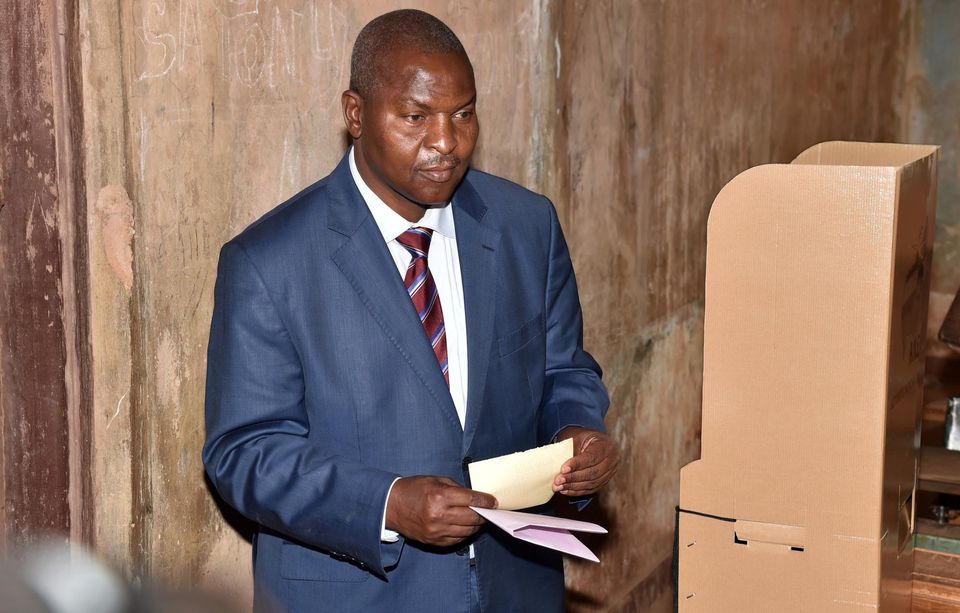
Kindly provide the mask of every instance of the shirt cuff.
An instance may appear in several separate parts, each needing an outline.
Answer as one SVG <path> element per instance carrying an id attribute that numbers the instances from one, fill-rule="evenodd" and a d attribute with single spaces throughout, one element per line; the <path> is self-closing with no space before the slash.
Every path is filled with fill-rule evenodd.
<path id="1" fill-rule="evenodd" d="M 386 498 L 384 503 L 384 507 L 381 524 L 381 542 L 392 543 L 399 541 L 399 535 L 396 531 L 390 530 L 385 527 L 387 508 L 388 501 L 394 485 L 401 477 L 396 477 L 388 490 Z"/>

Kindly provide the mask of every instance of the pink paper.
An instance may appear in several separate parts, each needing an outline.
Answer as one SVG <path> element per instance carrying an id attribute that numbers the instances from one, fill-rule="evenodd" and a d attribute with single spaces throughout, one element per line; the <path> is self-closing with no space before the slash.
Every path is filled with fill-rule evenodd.
<path id="1" fill-rule="evenodd" d="M 594 523 L 523 512 L 498 510 L 470 507 L 476 512 L 514 537 L 532 543 L 596 562 L 600 561 L 582 542 L 569 532 L 569 530 L 594 533 L 607 533 L 606 529 Z"/>

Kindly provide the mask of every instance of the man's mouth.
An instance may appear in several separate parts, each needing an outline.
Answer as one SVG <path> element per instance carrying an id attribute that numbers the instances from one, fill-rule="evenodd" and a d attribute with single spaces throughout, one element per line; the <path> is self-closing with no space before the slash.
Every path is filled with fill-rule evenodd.
<path id="1" fill-rule="evenodd" d="M 419 168 L 419 172 L 429 179 L 435 182 L 442 183 L 448 182 L 453 176 L 458 164 L 455 163 L 451 164 L 443 164 Z"/>

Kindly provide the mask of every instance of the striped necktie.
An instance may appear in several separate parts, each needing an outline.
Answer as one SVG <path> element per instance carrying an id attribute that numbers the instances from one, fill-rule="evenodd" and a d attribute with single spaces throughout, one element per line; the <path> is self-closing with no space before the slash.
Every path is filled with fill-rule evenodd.
<path id="1" fill-rule="evenodd" d="M 436 286 L 427 264 L 427 255 L 432 235 L 431 228 L 413 227 L 397 237 L 397 241 L 407 249 L 413 257 L 405 273 L 404 283 L 426 333 L 427 338 L 431 343 L 444 377 L 449 386 L 448 361 L 444 322 L 440 301 Z"/>

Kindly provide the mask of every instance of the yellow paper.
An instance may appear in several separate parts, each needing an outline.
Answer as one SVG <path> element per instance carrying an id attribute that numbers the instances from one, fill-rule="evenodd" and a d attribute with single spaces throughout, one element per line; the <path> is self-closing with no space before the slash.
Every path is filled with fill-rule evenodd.
<path id="1" fill-rule="evenodd" d="M 567 439 L 558 443 L 468 464 L 472 489 L 493 495 L 497 498 L 500 510 L 509 510 L 522 509 L 546 503 L 553 495 L 552 485 L 564 462 L 573 456 L 573 439 Z"/>

